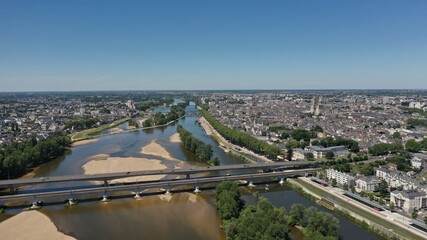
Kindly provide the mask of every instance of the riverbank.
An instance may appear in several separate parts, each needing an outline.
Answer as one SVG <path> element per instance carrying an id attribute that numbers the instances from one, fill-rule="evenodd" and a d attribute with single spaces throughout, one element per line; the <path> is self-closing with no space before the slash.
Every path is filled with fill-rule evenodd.
<path id="1" fill-rule="evenodd" d="M 108 124 L 105 124 L 99 127 L 95 128 L 87 129 L 76 133 L 71 136 L 71 141 L 74 142 L 75 142 L 92 138 L 97 135 L 98 135 L 103 131 L 107 129 L 113 128 L 121 124 L 130 120 L 132 118 L 127 117 L 122 119 L 117 120 L 112 123 Z"/>
<path id="2" fill-rule="evenodd" d="M 34 210 L 35 211 L 26 211 L 18 214 L 0 223 L 0 231 L 2 239 L 25 240 L 29 239 L 34 240 L 44 240 L 48 239 L 57 240 L 74 240 L 75 238 L 71 237 L 60 232 L 49 218 L 43 214 L 39 212 Z"/>
<path id="3" fill-rule="evenodd" d="M 394 237 L 397 239 L 409 239 L 418 240 L 427 239 L 427 236 L 407 226 L 388 218 L 385 212 L 378 212 L 360 203 L 336 193 L 329 189 L 329 188 L 318 185 L 312 182 L 307 178 L 300 178 L 296 180 L 288 179 L 288 181 L 293 188 L 297 187 L 296 191 L 299 191 L 310 199 L 314 201 L 322 199 L 325 199 L 333 203 L 335 207 L 333 211 L 342 216 L 371 231 L 388 239 Z"/>
<path id="4" fill-rule="evenodd" d="M 233 144 L 227 140 L 215 130 L 211 124 L 203 117 L 200 117 L 198 121 L 206 133 L 208 135 L 212 136 L 220 145 L 222 147 L 237 155 L 245 157 L 242 153 L 250 155 L 262 160 L 263 161 L 268 162 L 272 162 L 272 160 L 271 160 L 266 157 L 253 152 L 247 149 Z M 252 162 L 254 162 L 253 160 L 246 158 L 247 159 Z M 241 149 L 239 151 L 235 150 L 237 149 Z"/>
<path id="5" fill-rule="evenodd" d="M 98 141 L 100 140 L 98 138 L 94 138 L 92 139 L 88 139 L 75 142 L 74 141 L 71 145 L 71 147 L 75 147 L 88 144 L 97 142 Z"/>

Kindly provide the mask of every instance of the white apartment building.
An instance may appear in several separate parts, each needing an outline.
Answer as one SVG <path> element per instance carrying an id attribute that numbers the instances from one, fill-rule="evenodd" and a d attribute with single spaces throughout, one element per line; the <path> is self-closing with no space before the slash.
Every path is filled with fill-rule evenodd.
<path id="1" fill-rule="evenodd" d="M 335 179 L 337 182 L 337 184 L 342 185 L 346 184 L 350 187 L 354 185 L 354 178 L 350 175 L 346 173 L 341 172 L 333 169 L 327 169 L 326 171 L 328 180 L 329 179 Z"/>
<path id="2" fill-rule="evenodd" d="M 312 152 L 314 156 L 314 158 L 325 158 L 327 152 L 333 152 L 335 157 L 340 157 L 345 156 L 349 153 L 347 147 L 345 146 L 337 146 L 325 148 L 322 146 L 308 146 L 303 150 L 310 152 Z"/>
<path id="3" fill-rule="evenodd" d="M 417 210 L 422 209 L 427 207 L 427 196 L 425 192 L 422 192 L 414 190 L 404 190 L 402 191 L 395 191 L 391 192 L 390 201 L 392 203 L 397 207 L 400 208 L 406 212 L 411 212 L 415 209 Z"/>
<path id="4" fill-rule="evenodd" d="M 389 186 L 389 187 L 394 188 L 402 187 L 405 190 L 410 190 L 415 189 L 418 185 L 418 183 L 407 174 L 407 173 L 399 171 L 394 171 L 380 166 L 380 167 L 376 169 L 376 176 L 381 179 L 385 180 Z"/>
<path id="5" fill-rule="evenodd" d="M 374 176 L 365 176 L 355 180 L 355 190 L 358 192 L 372 192 L 377 190 L 381 180 Z"/>

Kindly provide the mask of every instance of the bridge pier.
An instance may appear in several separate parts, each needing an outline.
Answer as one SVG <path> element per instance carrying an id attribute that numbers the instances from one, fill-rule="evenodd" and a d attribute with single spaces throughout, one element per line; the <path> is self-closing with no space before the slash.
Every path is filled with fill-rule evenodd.
<path id="1" fill-rule="evenodd" d="M 110 201 L 112 200 L 108 197 L 109 196 L 105 194 L 105 195 L 102 196 L 101 202 L 105 203 Z"/>
<path id="2" fill-rule="evenodd" d="M 200 191 L 199 186 L 196 186 L 194 192 L 195 194 L 196 192 L 196 194 L 201 192 L 201 189 Z"/>
<path id="3" fill-rule="evenodd" d="M 255 187 L 255 184 L 254 186 L 253 181 L 249 181 L 248 187 L 253 188 L 251 187 Z"/>
<path id="4" fill-rule="evenodd" d="M 76 199 L 75 199 L 71 197 L 71 198 L 68 199 L 68 205 L 71 206 L 78 204 L 77 203 Z"/>
<path id="5" fill-rule="evenodd" d="M 11 194 L 16 194 L 17 190 L 17 188 L 11 185 L 10 187 L 9 185 L 9 190 Z"/>
<path id="6" fill-rule="evenodd" d="M 140 192 L 136 192 L 134 198 L 135 199 L 141 199 L 142 197 L 140 194 Z"/>
<path id="7" fill-rule="evenodd" d="M 42 206 L 42 201 L 34 201 L 29 209 L 31 210 L 40 209 Z"/>
<path id="8" fill-rule="evenodd" d="M 285 179 L 284 178 L 280 178 L 279 184 L 282 185 L 285 183 Z"/>

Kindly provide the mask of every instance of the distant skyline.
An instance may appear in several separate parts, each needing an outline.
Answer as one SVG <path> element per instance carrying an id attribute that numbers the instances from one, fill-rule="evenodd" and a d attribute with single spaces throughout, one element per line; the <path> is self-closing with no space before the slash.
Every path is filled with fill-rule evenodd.
<path id="1" fill-rule="evenodd" d="M 13 91 L 166 90 L 255 89 L 427 89 L 427 1 L 364 0 L 358 1 L 251 1 L 207 1 L 203 0 L 183 1 L 78 1 L 24 1 L 2 0 L 0 4 L 0 92 Z"/>

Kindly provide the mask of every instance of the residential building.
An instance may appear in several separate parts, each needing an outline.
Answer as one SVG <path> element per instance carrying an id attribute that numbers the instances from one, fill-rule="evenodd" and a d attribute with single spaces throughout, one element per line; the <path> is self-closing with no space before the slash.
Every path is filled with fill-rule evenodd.
<path id="1" fill-rule="evenodd" d="M 385 180 L 389 186 L 389 187 L 393 188 L 397 188 L 401 187 L 405 190 L 410 190 L 414 189 L 420 184 L 407 173 L 399 171 L 394 171 L 380 166 L 380 167 L 376 169 L 376 176 L 381 179 Z"/>
<path id="2" fill-rule="evenodd" d="M 350 187 L 354 185 L 354 178 L 350 175 L 348 173 L 344 173 L 336 170 L 334 169 L 327 169 L 326 171 L 328 180 L 329 179 L 335 179 L 337 183 L 337 184 L 342 185 L 347 184 L 348 187 Z"/>
<path id="3" fill-rule="evenodd" d="M 425 192 L 421 192 L 414 190 L 404 190 L 402 191 L 395 191 L 391 192 L 390 201 L 392 203 L 397 207 L 400 208 L 406 212 L 411 212 L 415 209 L 417 210 L 422 209 L 427 207 L 427 196 Z"/>
<path id="4" fill-rule="evenodd" d="M 335 157 L 340 157 L 345 156 L 348 154 L 348 150 L 346 146 L 338 146 L 330 147 L 326 148 L 321 146 L 308 146 L 303 150 L 310 152 L 312 152 L 315 158 L 325 158 L 327 152 L 333 152 Z"/>
<path id="5" fill-rule="evenodd" d="M 358 192 L 372 192 L 377 190 L 381 180 L 374 176 L 364 176 L 355 180 L 355 190 Z"/>

